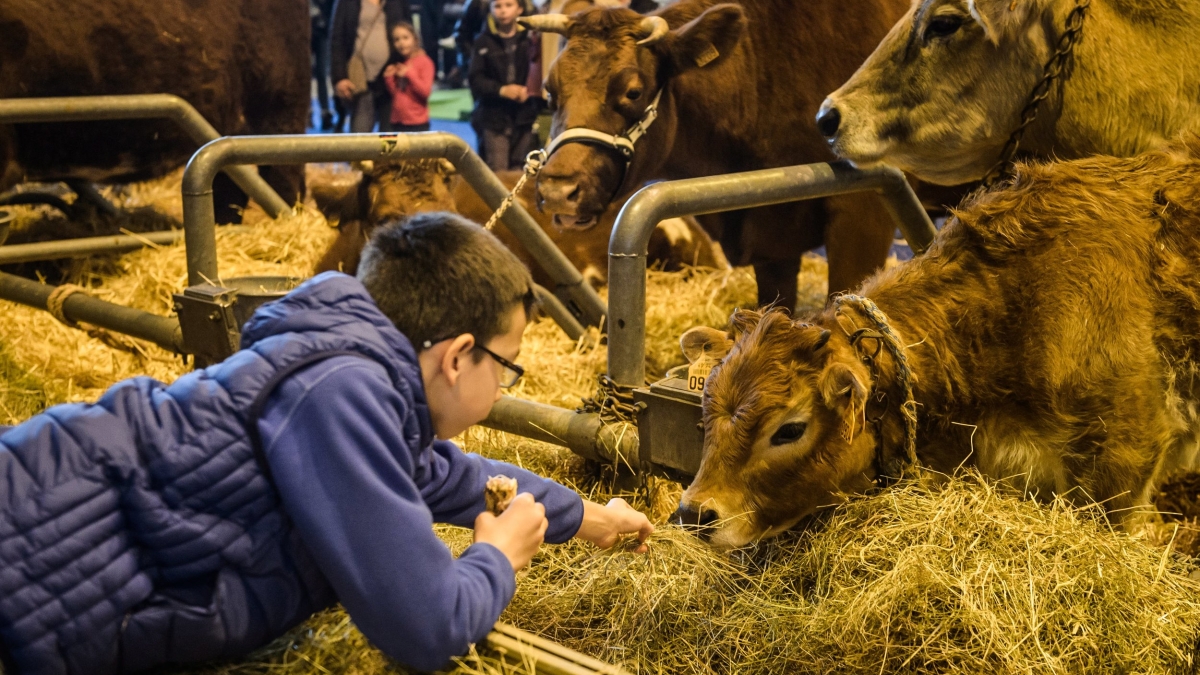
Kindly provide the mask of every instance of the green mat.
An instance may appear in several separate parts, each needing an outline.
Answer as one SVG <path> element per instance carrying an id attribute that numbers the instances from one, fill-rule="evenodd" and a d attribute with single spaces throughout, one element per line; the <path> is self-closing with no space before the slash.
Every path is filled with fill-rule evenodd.
<path id="1" fill-rule="evenodd" d="M 437 90 L 432 92 L 429 101 L 430 117 L 434 119 L 457 121 L 463 121 L 469 119 L 469 115 L 473 107 L 473 100 L 468 88 Z"/>

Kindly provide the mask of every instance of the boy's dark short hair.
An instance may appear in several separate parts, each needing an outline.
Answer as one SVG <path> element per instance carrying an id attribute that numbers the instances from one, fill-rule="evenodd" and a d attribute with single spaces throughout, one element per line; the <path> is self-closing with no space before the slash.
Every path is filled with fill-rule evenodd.
<path id="1" fill-rule="evenodd" d="M 521 304 L 528 317 L 534 303 L 533 280 L 525 265 L 489 231 L 462 217 L 448 212 L 428 212 L 380 225 L 364 249 L 357 275 L 380 309 L 420 351 L 426 341 L 437 341 L 470 332 L 481 346 L 509 330 L 508 318 L 514 307 Z"/>

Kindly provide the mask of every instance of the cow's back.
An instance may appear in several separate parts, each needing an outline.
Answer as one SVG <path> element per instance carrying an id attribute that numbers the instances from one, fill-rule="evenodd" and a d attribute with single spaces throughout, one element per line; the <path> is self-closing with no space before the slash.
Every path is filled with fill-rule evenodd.
<path id="1" fill-rule="evenodd" d="M 222 134 L 303 133 L 309 103 L 309 16 L 302 0 L 157 0 L 113 0 L 83 4 L 61 0 L 5 0 L 0 7 L 0 98 L 170 93 L 186 99 Z M 159 175 L 183 163 L 198 146 L 170 121 L 143 120 L 123 122 L 28 124 L 0 128 L 0 189 L 24 176 L 32 180 L 75 176 L 98 180 L 132 181 Z"/>

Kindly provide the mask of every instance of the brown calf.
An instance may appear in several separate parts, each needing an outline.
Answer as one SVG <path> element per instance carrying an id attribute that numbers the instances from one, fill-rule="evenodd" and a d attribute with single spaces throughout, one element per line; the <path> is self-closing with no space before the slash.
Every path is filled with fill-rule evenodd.
<path id="1" fill-rule="evenodd" d="M 328 218 L 338 221 L 339 235 L 317 265 L 315 272 L 339 270 L 352 274 L 356 271 L 362 248 L 377 225 L 385 221 L 419 212 L 440 210 L 456 212 L 475 222 L 486 223 L 493 212 L 464 180 L 454 175 L 452 166 L 439 160 L 420 160 L 376 165 L 370 169 L 365 181 L 350 173 L 348 178 L 313 185 L 312 190 L 319 207 Z M 520 201 L 557 246 L 591 283 L 598 285 L 606 282 L 608 240 L 617 215 L 623 203 L 614 205 L 605 212 L 597 226 L 584 230 L 562 230 L 553 226 L 551 216 L 539 213 L 532 206 L 534 187 L 530 183 L 518 197 Z M 720 250 L 693 218 L 663 220 L 652 236 L 649 248 L 649 262 L 667 270 L 678 270 L 684 265 L 706 267 L 728 267 Z M 549 287 L 554 285 L 502 223 L 493 231 L 532 270 L 536 282 Z M 510 190 L 521 176 L 520 172 L 503 172 L 498 176 Z"/>
<path id="2" fill-rule="evenodd" d="M 1125 521 L 1170 471 L 1195 465 L 1200 431 L 1200 245 L 1200 141 L 1182 148 L 1126 159 L 1104 158 L 1020 166 L 1015 185 L 983 195 L 957 212 L 925 255 L 870 278 L 859 290 L 882 310 L 913 373 L 919 462 L 945 473 L 967 463 L 1032 495 L 1059 494 L 1080 502 L 1099 501 L 1115 521 Z M 895 466 L 905 447 L 904 394 L 898 382 L 899 358 L 882 348 L 872 368 L 864 357 L 876 355 L 877 338 L 850 339 L 859 328 L 879 329 L 858 304 L 847 300 L 796 322 L 780 311 L 734 313 L 732 334 L 697 328 L 687 343 L 707 342 L 728 353 L 709 378 L 704 395 L 704 460 L 683 498 L 680 510 L 711 526 L 714 544 L 734 546 L 777 534 L 818 508 L 871 485 L 882 466 Z"/>

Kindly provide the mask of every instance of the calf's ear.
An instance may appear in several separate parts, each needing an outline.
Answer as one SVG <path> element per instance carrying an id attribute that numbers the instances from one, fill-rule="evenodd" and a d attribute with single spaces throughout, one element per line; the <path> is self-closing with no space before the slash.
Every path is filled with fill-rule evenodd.
<path id="1" fill-rule="evenodd" d="M 844 363 L 835 361 L 826 368 L 820 377 L 819 386 L 826 406 L 837 413 L 842 421 L 842 436 L 848 441 L 853 441 L 856 436 L 865 426 L 865 407 L 870 391 L 865 379 L 850 366 Z"/>
<path id="2" fill-rule="evenodd" d="M 668 50 L 673 73 L 679 74 L 695 68 L 702 68 L 719 62 L 733 51 L 747 29 L 747 20 L 741 6 L 726 3 L 713 6 L 691 21 L 672 31 L 664 42 Z"/>
<path id="3" fill-rule="evenodd" d="M 985 34 L 992 43 L 998 45 L 1004 38 L 1017 36 L 1037 10 L 1043 0 L 968 0 L 968 9 L 972 17 L 984 28 Z"/>
<path id="4" fill-rule="evenodd" d="M 693 363 L 703 357 L 719 360 L 725 356 L 732 347 L 733 343 L 731 336 L 727 333 L 711 327 L 701 326 L 689 330 L 680 338 L 680 344 L 683 352 L 689 363 Z"/>
<path id="5" fill-rule="evenodd" d="M 309 186 L 318 208 L 327 220 L 342 223 L 363 219 L 367 213 L 363 200 L 362 179 L 355 181 L 341 181 L 325 184 L 313 184 Z"/>

